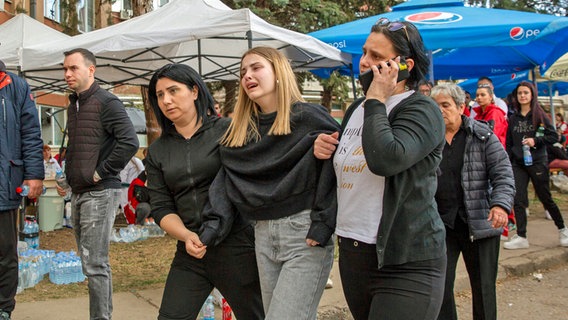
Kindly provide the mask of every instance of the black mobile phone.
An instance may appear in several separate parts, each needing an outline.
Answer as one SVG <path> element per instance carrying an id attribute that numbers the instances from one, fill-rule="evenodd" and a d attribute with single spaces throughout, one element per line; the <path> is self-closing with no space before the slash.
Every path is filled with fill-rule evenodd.
<path id="1" fill-rule="evenodd" d="M 359 80 L 361 84 L 364 93 L 365 95 L 373 79 L 373 74 L 372 69 L 370 69 L 359 75 Z M 400 57 L 399 70 L 398 75 L 397 82 L 407 79 L 409 76 L 409 70 L 404 57 Z M 387 62 L 387 65 L 390 66 L 390 62 Z M 379 70 L 381 67 L 379 64 L 378 66 Z"/>

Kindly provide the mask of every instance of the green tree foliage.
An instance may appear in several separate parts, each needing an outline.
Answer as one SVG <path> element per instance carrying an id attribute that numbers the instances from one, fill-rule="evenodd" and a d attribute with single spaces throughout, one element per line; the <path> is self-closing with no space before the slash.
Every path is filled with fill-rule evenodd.
<path id="1" fill-rule="evenodd" d="M 545 14 L 550 14 L 562 16 L 568 16 L 568 0 L 545 0 L 541 1 L 535 0 L 489 0 L 491 1 L 483 0 L 465 0 L 466 5 L 485 7 L 489 4 L 490 8 L 506 9 L 511 10 L 533 12 Z"/>
<path id="2" fill-rule="evenodd" d="M 60 2 L 61 10 L 61 25 L 63 29 L 63 33 L 73 36 L 79 34 L 78 27 L 78 23 L 77 0 L 63 0 Z"/>
<path id="3" fill-rule="evenodd" d="M 388 11 L 394 5 L 402 1 L 386 0 L 371 1 L 353 0 L 239 0 L 221 0 L 228 6 L 234 9 L 247 8 L 269 23 L 302 33 L 307 33 L 327 28 L 336 25 Z M 335 74 L 329 79 L 319 79 L 324 89 L 322 104 L 330 109 L 332 96 L 339 100 L 347 98 L 348 78 Z M 302 83 L 303 79 L 317 78 L 309 73 L 298 74 L 298 82 Z"/>

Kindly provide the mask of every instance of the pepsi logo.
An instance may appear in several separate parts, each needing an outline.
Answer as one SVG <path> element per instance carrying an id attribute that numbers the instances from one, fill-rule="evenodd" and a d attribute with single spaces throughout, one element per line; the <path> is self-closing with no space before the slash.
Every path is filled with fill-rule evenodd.
<path id="1" fill-rule="evenodd" d="M 520 40 L 524 38 L 528 38 L 538 36 L 541 30 L 537 29 L 529 29 L 525 31 L 522 27 L 513 27 L 509 32 L 511 39 L 516 40 Z"/>
<path id="2" fill-rule="evenodd" d="M 404 20 L 412 23 L 419 24 L 443 24 L 456 22 L 462 20 L 463 18 L 461 15 L 453 13 L 445 12 L 422 12 L 420 13 L 412 14 L 405 17 Z"/>
<path id="3" fill-rule="evenodd" d="M 510 37 L 514 40 L 519 40 L 523 38 L 524 36 L 524 29 L 521 27 L 513 27 L 510 31 Z"/>
<path id="4" fill-rule="evenodd" d="M 518 74 L 514 73 L 512 74 L 511 75 L 511 80 L 513 80 L 518 76 L 516 75 Z"/>

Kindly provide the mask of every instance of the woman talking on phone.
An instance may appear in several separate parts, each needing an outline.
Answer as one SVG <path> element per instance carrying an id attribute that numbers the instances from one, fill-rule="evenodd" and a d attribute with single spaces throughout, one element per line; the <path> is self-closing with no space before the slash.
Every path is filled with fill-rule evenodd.
<path id="1" fill-rule="evenodd" d="M 429 61 L 424 51 L 422 38 L 415 26 L 407 22 L 394 22 L 381 18 L 372 28 L 364 46 L 359 66 L 362 72 L 371 70 L 373 77 L 365 97 L 357 100 L 348 109 L 342 123 L 342 136 L 320 134 L 315 143 L 314 156 L 323 159 L 333 157 L 338 186 L 338 212 L 336 230 L 338 236 L 340 274 L 346 300 L 355 320 L 372 319 L 436 319 L 442 303 L 446 265 L 444 225 L 439 216 L 434 198 L 437 184 L 437 169 L 441 159 L 445 136 L 445 125 L 440 110 L 432 99 L 412 90 L 427 72 Z"/>

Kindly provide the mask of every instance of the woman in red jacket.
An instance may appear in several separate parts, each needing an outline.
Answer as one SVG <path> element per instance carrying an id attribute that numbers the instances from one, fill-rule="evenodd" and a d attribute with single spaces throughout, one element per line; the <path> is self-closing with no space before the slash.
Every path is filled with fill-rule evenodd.
<path id="1" fill-rule="evenodd" d="M 508 125 L 505 112 L 494 104 L 493 95 L 494 97 L 493 90 L 487 86 L 481 86 L 477 88 L 476 97 L 476 101 L 479 106 L 475 107 L 474 110 L 476 114 L 474 119 L 486 121 L 491 127 L 503 146 L 505 145 L 506 136 Z"/>

